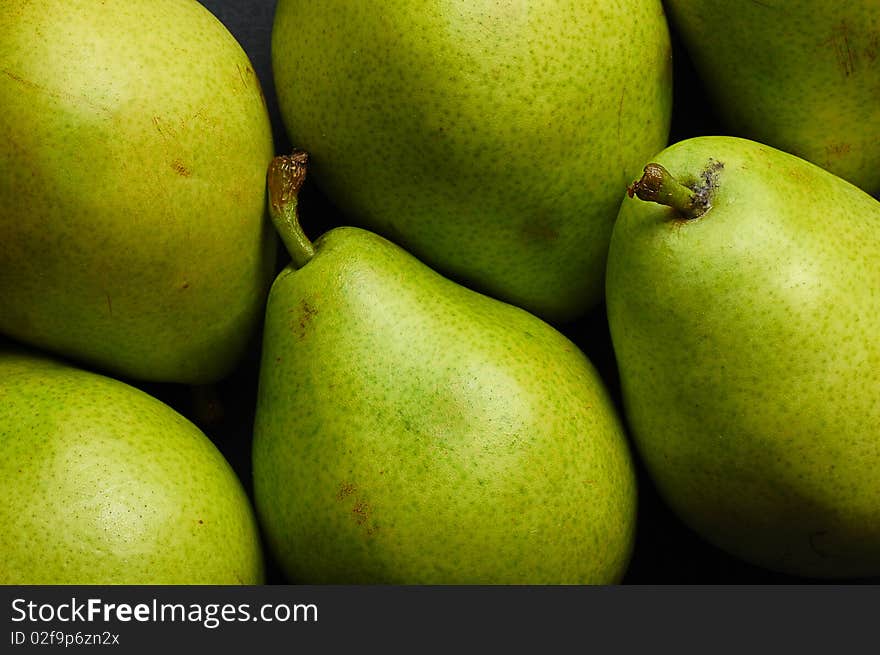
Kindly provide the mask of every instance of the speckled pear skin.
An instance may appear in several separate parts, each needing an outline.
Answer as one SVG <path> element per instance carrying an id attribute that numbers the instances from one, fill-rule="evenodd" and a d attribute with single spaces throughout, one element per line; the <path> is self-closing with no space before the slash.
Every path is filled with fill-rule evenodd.
<path id="1" fill-rule="evenodd" d="M 272 61 L 281 114 L 293 144 L 311 153 L 310 177 L 343 212 L 348 223 L 371 229 L 400 245 L 440 272 L 467 286 L 522 307 L 556 324 L 575 318 L 601 301 L 607 248 L 622 189 L 639 172 L 643 161 L 667 145 L 671 114 L 671 60 L 669 34 L 659 0 L 623 0 L 568 3 L 503 0 L 420 2 L 404 0 L 385 2 L 379 12 L 372 4 L 349 0 L 322 2 L 279 0 L 272 37 Z"/>
<path id="2" fill-rule="evenodd" d="M 265 171 L 274 152 L 268 112 L 253 67 L 233 36 L 195 0 L 141 0 L 106 2 L 95 0 L 6 0 L 0 10 L 0 241 L 0 332 L 121 377 L 168 382 L 207 383 L 223 377 L 236 364 L 258 324 L 274 272 L 277 239 L 265 215 Z"/>
<path id="3" fill-rule="evenodd" d="M 359 228 L 343 227 L 329 231 L 316 242 L 316 255 L 298 271 L 288 267 L 276 278 L 267 307 L 253 449 L 255 501 L 267 541 L 290 581 L 311 583 L 450 584 L 612 583 L 621 579 L 629 562 L 635 529 L 636 485 L 629 450 L 619 417 L 596 371 L 575 345 L 545 323 L 522 310 L 468 290 L 444 278 L 389 241 Z"/>
<path id="4" fill-rule="evenodd" d="M 696 220 L 679 221 L 671 208 L 633 198 L 625 199 L 612 237 L 607 276 L 608 319 L 620 375 L 625 415 L 639 453 L 668 503 L 690 526 L 716 545 L 752 563 L 791 574 L 821 578 L 880 576 L 880 203 L 852 185 L 811 164 L 767 146 L 731 137 L 700 137 L 674 144 L 654 159 L 685 184 L 697 181 L 710 162 L 722 163 L 710 210 Z"/>
<path id="5" fill-rule="evenodd" d="M 672 26 L 681 36 L 720 116 L 736 135 L 765 143 L 809 160 L 846 179 L 872 194 L 880 192 L 880 4 L 875 0 L 850 0 L 841 3 L 822 0 L 768 0 L 745 2 L 722 2 L 702 0 L 669 0 L 665 4 Z"/>
<path id="6" fill-rule="evenodd" d="M 126 384 L 30 352 L 3 348 L 0 355 L 0 584 L 260 584 L 263 580 L 263 559 L 254 512 L 241 484 L 223 456 L 201 431 L 165 404 Z"/>

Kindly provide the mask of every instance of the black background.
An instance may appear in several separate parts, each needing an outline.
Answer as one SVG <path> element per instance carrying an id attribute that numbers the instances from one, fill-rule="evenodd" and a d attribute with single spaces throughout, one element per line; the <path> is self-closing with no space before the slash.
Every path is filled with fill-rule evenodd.
<path id="1" fill-rule="evenodd" d="M 786 584 L 819 583 L 823 581 L 791 577 L 754 567 L 733 558 L 708 544 L 688 529 L 668 510 L 643 470 L 638 468 L 640 490 L 637 541 L 624 584 Z M 191 389 L 177 385 L 133 383 L 163 400 L 199 425 L 225 455 L 250 493 L 251 489 L 250 448 L 257 383 L 260 342 L 257 334 L 247 355 L 235 372 L 213 389 L 215 401 L 206 412 L 204 397 L 197 401 Z M 248 54 L 262 83 L 272 120 L 277 154 L 288 153 L 292 147 L 281 123 L 271 70 L 270 41 L 272 22 L 276 0 L 200 0 L 203 4 L 227 26 Z M 674 84 L 674 109 L 670 143 L 700 134 L 723 134 L 690 63 L 673 30 Z M 597 367 L 619 402 L 618 381 L 603 307 L 562 329 L 590 358 Z M 346 223 L 344 219 L 308 180 L 301 194 L 301 213 L 304 230 L 313 238 L 332 226 Z M 298 583 L 294 580 L 285 580 L 267 552 L 268 583 Z M 279 267 L 287 262 L 286 254 L 281 253 Z"/>

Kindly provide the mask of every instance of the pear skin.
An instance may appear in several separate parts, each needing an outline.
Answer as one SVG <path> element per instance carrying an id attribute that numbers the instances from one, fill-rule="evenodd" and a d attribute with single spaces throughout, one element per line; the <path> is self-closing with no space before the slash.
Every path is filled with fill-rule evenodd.
<path id="1" fill-rule="evenodd" d="M 289 202 L 275 205 L 276 219 L 295 262 L 279 274 L 270 293 L 265 323 L 253 449 L 255 501 L 268 544 L 290 582 L 407 584 L 614 583 L 623 577 L 633 548 L 637 487 L 622 422 L 603 383 L 586 357 L 565 336 L 527 312 L 470 290 L 443 277 L 388 240 L 357 227 L 339 227 L 325 233 L 312 244 L 305 242 Z"/>
<path id="2" fill-rule="evenodd" d="M 387 0 L 380 11 L 360 0 L 278 1 L 272 36 L 272 62 L 282 119 L 292 143 L 311 154 L 311 178 L 352 224 L 376 232 L 401 246 L 440 273 L 464 285 L 523 308 L 557 325 L 573 320 L 601 303 L 608 242 L 620 202 L 620 188 L 636 176 L 645 160 L 668 144 L 672 101 L 672 57 L 666 20 L 660 0 L 547 2 L 441 0 L 429 6 L 410 0 Z"/>
<path id="3" fill-rule="evenodd" d="M 612 237 L 607 276 L 608 319 L 619 370 L 626 419 L 639 453 L 664 498 L 685 522 L 715 545 L 749 562 L 790 574 L 820 578 L 880 576 L 880 204 L 857 187 L 808 162 L 765 145 L 732 137 L 698 137 L 674 144 L 656 156 L 624 201 Z"/>
<path id="4" fill-rule="evenodd" d="M 195 0 L 136 0 L 108 3 L 95 0 L 5 0 L 0 11 L 0 280 L 0 333 L 121 378 L 199 384 L 221 380 L 236 366 L 256 332 L 275 267 L 277 240 L 265 212 L 265 171 L 274 153 L 270 121 L 259 82 L 244 51 L 221 23 Z"/>
<path id="5" fill-rule="evenodd" d="M 851 182 L 870 193 L 880 193 L 880 4 L 875 0 L 850 0 L 830 3 L 825 0 L 769 0 L 745 2 L 724 2 L 701 0 L 669 0 L 665 4 L 674 31 L 680 36 L 712 99 L 714 108 L 732 134 L 768 144 L 806 159 Z"/>
<path id="6" fill-rule="evenodd" d="M 214 445 L 198 428 L 164 403 L 127 384 L 51 359 L 37 352 L 0 346 L 0 551 L 0 585 L 56 585 L 261 584 L 264 580 L 264 563 L 257 523 L 250 501 L 234 471 Z"/>

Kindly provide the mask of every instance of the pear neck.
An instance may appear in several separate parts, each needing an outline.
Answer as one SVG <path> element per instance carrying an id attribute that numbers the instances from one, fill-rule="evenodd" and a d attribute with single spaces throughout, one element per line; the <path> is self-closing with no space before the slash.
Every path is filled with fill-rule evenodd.
<path id="1" fill-rule="evenodd" d="M 276 156 L 270 164 L 267 178 L 270 218 L 285 247 L 291 258 L 292 265 L 299 270 L 314 256 L 314 247 L 302 229 L 299 218 L 298 201 L 299 192 L 305 180 L 309 155 L 303 151 L 295 151 L 290 155 Z"/>

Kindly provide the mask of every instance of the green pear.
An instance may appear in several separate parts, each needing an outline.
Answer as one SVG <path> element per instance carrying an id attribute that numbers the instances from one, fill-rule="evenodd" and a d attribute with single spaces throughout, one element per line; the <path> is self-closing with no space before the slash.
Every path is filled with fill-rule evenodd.
<path id="1" fill-rule="evenodd" d="M 245 53 L 226 28 L 195 0 L 137 0 L 106 2 L 95 0 L 5 0 L 0 9 L 0 311 L 0 333 L 120 376 L 166 382 L 208 383 L 223 377 L 235 365 L 258 326 L 275 267 L 277 240 L 265 212 L 265 171 L 274 153 L 270 122 L 258 80 Z"/>
<path id="2" fill-rule="evenodd" d="M 4 348 L 0 356 L 0 584 L 260 584 L 263 580 L 263 560 L 257 525 L 250 502 L 233 470 L 211 441 L 196 427 L 164 403 L 124 383 L 31 352 Z"/>
<path id="3" fill-rule="evenodd" d="M 314 583 L 449 584 L 611 583 L 621 580 L 631 555 L 635 525 L 636 485 L 629 449 L 619 416 L 601 379 L 583 353 L 560 333 L 526 311 L 476 293 L 443 277 L 390 241 L 357 227 L 337 227 L 309 244 L 297 222 L 295 190 L 304 175 L 303 159 L 280 157 L 269 171 L 271 210 L 292 256 L 292 263 L 278 275 L 270 292 L 265 322 L 253 448 L 255 503 L 267 541 L 289 581 Z"/>
<path id="4" fill-rule="evenodd" d="M 823 0 L 767 0 L 747 2 L 725 2 L 705 0 L 667 0 L 666 7 L 673 26 L 679 34 L 722 119 L 736 135 L 762 142 L 809 160 L 872 193 L 880 192 L 880 3 L 876 0 L 849 0 L 840 3 Z"/>
<path id="5" fill-rule="evenodd" d="M 756 142 L 730 137 L 699 137 L 676 143 L 658 154 L 624 201 L 612 235 L 607 274 L 607 310 L 627 422 L 640 455 L 666 501 L 693 529 L 727 552 L 760 566 L 796 575 L 823 578 L 880 576 L 880 203 L 856 187 L 807 161 Z"/>
<path id="6" fill-rule="evenodd" d="M 281 114 L 292 143 L 310 153 L 316 184 L 353 224 L 373 231 L 397 243 L 439 272 L 467 286 L 522 307 L 556 324 L 575 318 L 601 302 L 608 241 L 620 202 L 620 189 L 638 174 L 644 161 L 667 144 L 671 114 L 671 51 L 668 31 L 660 0 L 549 2 L 445 0 L 428 4 L 412 0 L 383 1 L 382 8 L 355 0 L 322 1 L 279 0 L 272 34 L 272 61 Z"/>

